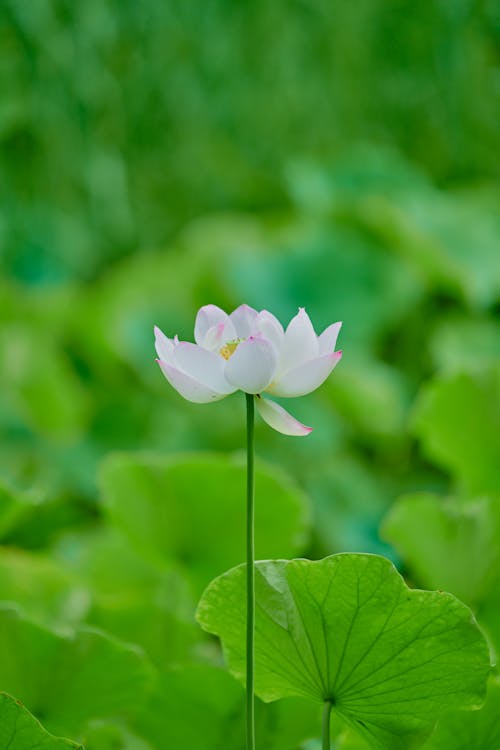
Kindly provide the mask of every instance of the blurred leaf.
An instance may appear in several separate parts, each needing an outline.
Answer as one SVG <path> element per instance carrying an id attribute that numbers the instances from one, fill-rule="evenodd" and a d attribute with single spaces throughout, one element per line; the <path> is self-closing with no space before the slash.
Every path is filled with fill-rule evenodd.
<path id="1" fill-rule="evenodd" d="M 354 458 L 348 452 L 329 455 L 321 464 L 318 457 L 315 464 L 316 470 L 308 477 L 307 489 L 313 503 L 314 515 L 314 557 L 320 557 L 336 552 L 359 552 L 363 551 L 378 553 L 389 551 L 389 546 L 380 541 L 378 534 L 379 523 L 386 511 L 390 500 L 392 489 L 386 480 L 376 475 L 368 464 Z"/>
<path id="2" fill-rule="evenodd" d="M 140 645 L 160 667 L 180 663 L 189 656 L 202 635 L 193 618 L 195 602 L 187 576 L 179 566 L 168 564 L 158 567 L 142 557 L 131 546 L 127 537 L 112 529 L 106 527 L 92 533 L 67 536 L 58 543 L 57 556 L 92 594 L 92 606 L 86 621 L 122 639 Z"/>
<path id="3" fill-rule="evenodd" d="M 497 251 L 498 221 L 492 208 L 459 193 L 454 195 L 434 187 L 417 168 L 406 163 L 397 152 L 365 145 L 351 147 L 347 153 L 336 160 L 330 168 L 308 166 L 299 168 L 298 173 L 312 189 L 312 201 L 301 189 L 299 179 L 291 180 L 295 193 L 310 211 L 314 201 L 323 213 L 327 207 L 338 216 L 362 225 L 386 248 L 395 251 L 407 268 L 411 268 L 421 284 L 425 279 L 428 285 L 460 297 L 478 308 L 492 307 L 500 296 L 500 264 Z"/>
<path id="4" fill-rule="evenodd" d="M 310 737 L 319 735 L 321 720 L 319 707 L 311 702 L 300 698 L 288 698 L 269 704 L 257 701 L 257 728 L 258 733 L 257 742 L 257 750 L 289 750 L 298 747 L 299 743 Z"/>
<path id="5" fill-rule="evenodd" d="M 488 638 L 492 655 L 492 662 L 498 663 L 498 657 L 500 653 L 500 594 L 498 587 L 489 592 L 488 597 L 478 606 L 477 616 L 478 622 Z"/>
<path id="6" fill-rule="evenodd" d="M 348 729 L 335 739 L 335 750 L 370 750 L 373 748 L 373 744 L 367 742 L 365 738 Z M 320 750 L 319 745 L 317 750 Z"/>
<path id="7" fill-rule="evenodd" d="M 500 297 L 500 264 L 497 245 L 498 227 L 492 215 L 462 200 L 455 198 L 440 191 L 435 190 L 418 196 L 408 194 L 403 201 L 404 207 L 408 211 L 409 221 L 414 223 L 415 231 L 421 234 L 422 242 L 420 247 L 428 246 L 434 250 L 431 261 L 433 268 L 437 270 L 443 286 L 447 285 L 450 279 L 456 282 L 463 296 L 470 304 L 480 308 L 491 307 Z M 414 250 L 418 247 L 418 243 L 413 243 Z M 431 260 L 431 252 L 427 257 Z"/>
<path id="8" fill-rule="evenodd" d="M 84 750 L 82 746 L 65 739 L 55 737 L 46 732 L 42 726 L 19 701 L 4 693 L 0 693 L 0 747 L 4 750 L 51 750 L 70 750 L 70 748 Z"/>
<path id="9" fill-rule="evenodd" d="M 83 734 L 83 739 L 86 750 L 156 750 L 144 740 L 135 735 L 122 725 L 115 722 L 105 721 L 90 721 Z"/>
<path id="10" fill-rule="evenodd" d="M 244 727 L 242 711 L 242 696 L 240 687 L 228 674 L 219 669 L 202 665 L 167 673 L 161 677 L 150 699 L 138 716 L 135 726 L 139 733 L 155 747 L 190 748 L 202 747 L 206 750 L 218 750 L 222 747 L 227 748 L 238 747 L 238 739 L 244 736 Z"/>
<path id="11" fill-rule="evenodd" d="M 444 717 L 439 721 L 435 731 L 424 746 L 424 750 L 442 750 L 446 749 L 461 750 L 496 750 L 500 745 L 500 682 L 498 677 L 492 677 L 489 682 L 487 699 L 481 710 L 470 713 L 456 712 Z"/>
<path id="12" fill-rule="evenodd" d="M 417 493 L 399 498 L 389 513 L 382 527 L 382 535 L 394 545 L 408 568 L 408 574 L 411 580 L 423 587 L 450 591 L 472 607 L 481 627 L 487 635 L 493 655 L 500 653 L 500 595 L 497 584 L 500 565 L 500 497 L 486 497 L 469 500 L 454 498 L 444 498 L 428 493 Z"/>
<path id="13" fill-rule="evenodd" d="M 206 750 L 243 750 L 245 723 L 244 693 L 240 685 L 228 674 L 219 668 L 198 664 L 165 673 L 160 679 L 152 696 L 136 721 L 136 728 L 155 748 L 170 747 L 202 748 Z M 256 702 L 256 728 L 257 750 L 291 750 L 298 747 L 302 740 L 319 732 L 321 717 L 317 707 L 297 698 L 291 698 L 272 705 Z"/>
<path id="14" fill-rule="evenodd" d="M 65 477 L 75 493 L 77 489 L 77 471 L 48 463 L 49 456 L 39 455 L 43 468 L 41 475 L 37 477 L 38 481 L 38 487 L 43 487 L 43 491 L 36 492 L 36 496 L 40 497 L 40 502 L 32 506 L 31 512 L 19 520 L 17 524 L 4 539 L 5 544 L 30 550 L 38 550 L 47 549 L 63 529 L 80 524 L 87 525 L 89 518 L 89 508 L 82 502 L 76 502 L 74 495 L 64 495 L 62 486 L 64 482 L 63 475 L 69 470 L 71 478 Z M 60 455 L 58 448 L 49 458 Z M 51 486 L 50 493 L 44 488 L 45 483 Z M 47 473 L 43 471 L 46 467 Z"/>
<path id="15" fill-rule="evenodd" d="M 41 500 L 35 493 L 24 493 L 0 484 L 0 539 L 3 539 L 10 534 L 17 525 L 31 515 Z"/>
<path id="16" fill-rule="evenodd" d="M 143 382 L 150 381 L 156 372 L 155 363 L 153 326 L 159 325 L 171 336 L 178 332 L 180 338 L 192 338 L 194 327 L 194 312 L 197 308 L 194 281 L 203 277 L 207 265 L 201 265 L 198 258 L 173 248 L 167 252 L 150 252 L 127 258 L 113 268 L 101 282 L 89 288 L 82 300 L 72 325 L 86 355 L 90 357 L 93 367 L 107 376 L 124 364 L 135 369 Z M 189 280 L 189 285 L 178 284 L 180 278 Z M 166 298 L 170 301 L 165 305 Z"/>
<path id="17" fill-rule="evenodd" d="M 116 454 L 108 457 L 102 466 L 100 482 L 104 508 L 111 522 L 124 532 L 140 554 L 161 566 L 174 559 L 184 565 L 199 592 L 214 576 L 244 559 L 245 499 L 245 465 L 239 458 L 211 455 L 168 457 L 134 454 Z M 309 515 L 307 502 L 303 494 L 282 471 L 257 463 L 255 481 L 256 503 L 256 555 L 260 558 L 293 555 L 304 549 L 309 534 Z"/>
<path id="18" fill-rule="evenodd" d="M 95 630 L 82 628 L 73 634 L 56 633 L 27 620 L 16 610 L 5 605 L 0 608 L 0 683 L 12 694 L 22 697 L 52 731 L 79 735 L 88 720 L 97 718 L 122 717 L 128 720 L 138 711 L 148 692 L 152 677 L 151 667 L 140 650 L 117 641 Z"/>
<path id="19" fill-rule="evenodd" d="M 76 579 L 71 573 L 46 554 L 28 552 L 0 546 L 0 600 L 13 602 L 20 605 L 29 617 L 39 622 L 49 625 L 58 625 L 76 624 L 84 618 L 90 605 L 90 594 Z"/>
<path id="20" fill-rule="evenodd" d="M 400 371 L 386 364 L 372 360 L 349 360 L 349 355 L 335 374 L 335 381 L 325 386 L 331 390 L 336 409 L 345 417 L 356 431 L 370 438 L 385 439 L 400 435 L 404 432 L 410 404 L 408 387 Z"/>
<path id="21" fill-rule="evenodd" d="M 430 341 L 430 347 L 433 360 L 436 367 L 451 373 L 459 371 L 480 371 L 492 366 L 500 360 L 500 326 L 492 319 L 486 318 L 471 318 L 462 314 L 449 317 L 439 321 Z"/>
<path id="22" fill-rule="evenodd" d="M 295 313 L 299 304 L 306 307 L 319 333 L 332 322 L 339 319 L 345 321 L 349 339 L 349 350 L 365 355 L 374 351 L 385 331 L 403 319 L 421 299 L 423 289 L 411 268 L 397 260 L 370 239 L 357 227 L 347 227 L 336 221 L 317 225 L 291 219 L 280 231 L 268 232 L 267 247 L 259 248 L 252 247 L 229 256 L 223 270 L 227 285 L 238 299 L 250 300 L 256 308 L 266 308 L 273 299 L 273 310 L 285 324 Z"/>
<path id="23" fill-rule="evenodd" d="M 487 645 L 468 608 L 449 594 L 410 590 L 389 561 L 379 556 L 342 554 L 316 562 L 304 560 L 261 562 L 257 564 L 256 693 L 265 700 L 271 701 L 288 696 L 304 696 L 319 702 L 331 699 L 335 711 L 363 735 L 369 737 L 382 748 L 403 750 L 420 745 L 441 714 L 455 708 L 473 708 L 481 704 L 490 667 Z M 201 600 L 197 615 L 203 629 L 220 636 L 230 670 L 242 681 L 245 673 L 245 613 L 241 604 L 245 597 L 245 566 L 238 566 L 209 584 Z"/>
<path id="24" fill-rule="evenodd" d="M 67 442 L 75 439 L 84 429 L 88 418 L 89 400 L 87 394 L 61 349 L 43 330 L 19 325 L 12 325 L 3 328 L 0 337 L 0 364 L 5 376 L 4 387 L 8 391 L 16 409 L 22 419 L 35 431 L 53 440 Z"/>
<path id="25" fill-rule="evenodd" d="M 138 247 L 160 246 L 178 225 L 207 211 L 281 208 L 289 202 L 281 175 L 289 160 L 301 155 L 325 163 L 343 149 L 350 155 L 357 139 L 374 139 L 381 157 L 355 153 L 358 167 L 381 176 L 377 184 L 395 183 L 404 188 L 404 168 L 378 144 L 392 143 L 444 183 L 467 179 L 474 185 L 489 175 L 496 179 L 497 130 L 496 83 L 492 61 L 497 20 L 494 4 L 441 3 L 389 8 L 381 0 L 364 5 L 242 5 L 230 14 L 223 2 L 200 14 L 195 4 L 177 6 L 146 0 L 139 6 L 120 5 L 119 13 L 111 1 L 89 0 L 84 9 L 73 5 L 63 14 L 54 5 L 42 3 L 29 13 L 23 3 L 6 0 L 1 41 L 4 105 L 0 114 L 0 147 L 5 184 L 3 206 L 6 271 L 29 283 L 56 283 L 72 277 L 93 278 L 114 259 Z M 359 190 L 367 180 L 350 178 Z"/>
<path id="26" fill-rule="evenodd" d="M 345 207 L 351 203 L 374 194 L 382 194 L 394 197 L 407 192 L 418 192 L 429 189 L 429 180 L 416 166 L 406 161 L 395 149 L 379 146 L 375 147 L 367 143 L 356 143 L 348 150 L 340 154 L 330 166 L 301 159 L 292 161 L 289 165 L 286 173 L 290 190 L 297 204 L 305 211 L 316 213 L 331 212 L 332 208 L 341 206 Z"/>
<path id="27" fill-rule="evenodd" d="M 500 568 L 500 499 L 482 498 L 467 502 L 461 502 L 456 499 L 443 499 L 428 492 L 401 497 L 392 508 L 384 523 L 382 533 L 397 549 L 418 584 L 426 588 L 450 591 L 475 609 L 497 585 Z"/>
<path id="28" fill-rule="evenodd" d="M 482 373 L 472 374 L 463 373 L 442 376 L 425 385 L 416 404 L 414 415 L 414 429 L 427 455 L 439 464 L 450 471 L 463 486 L 467 495 L 500 491 L 500 369 L 494 369 Z"/>
<path id="29" fill-rule="evenodd" d="M 500 292 L 500 267 L 496 256 L 495 237 L 498 231 L 492 221 L 490 212 L 476 211 L 471 207 L 438 190 L 432 189 L 420 192 L 408 191 L 394 200 L 379 194 L 364 196 L 357 206 L 357 213 L 381 242 L 394 250 L 405 262 L 413 266 L 417 276 L 436 292 L 442 292 L 464 302 L 477 309 L 484 309 L 494 305 Z"/>

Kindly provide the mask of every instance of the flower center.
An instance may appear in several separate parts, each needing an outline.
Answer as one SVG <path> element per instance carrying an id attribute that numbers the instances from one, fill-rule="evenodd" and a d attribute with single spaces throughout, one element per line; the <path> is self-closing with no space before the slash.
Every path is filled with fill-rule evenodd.
<path id="1" fill-rule="evenodd" d="M 228 342 L 221 347 L 219 351 L 220 355 L 226 360 L 230 360 L 229 359 L 237 348 L 240 342 L 241 344 L 241 339 L 239 339 L 234 341 Z"/>

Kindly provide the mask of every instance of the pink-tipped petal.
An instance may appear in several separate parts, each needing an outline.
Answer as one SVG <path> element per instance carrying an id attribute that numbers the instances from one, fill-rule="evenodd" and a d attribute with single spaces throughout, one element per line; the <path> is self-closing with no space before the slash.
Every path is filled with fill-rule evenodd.
<path id="1" fill-rule="evenodd" d="M 229 316 L 236 330 L 236 337 L 243 339 L 246 339 L 251 333 L 253 321 L 257 315 L 257 311 L 246 304 L 242 304 L 232 312 Z"/>
<path id="2" fill-rule="evenodd" d="M 167 337 L 161 330 L 161 329 L 156 326 L 154 327 L 155 339 L 155 348 L 159 358 L 164 361 L 172 363 L 172 355 L 174 347 L 174 342 Z"/>
<path id="3" fill-rule="evenodd" d="M 173 355 L 173 363 L 177 369 L 193 378 L 197 381 L 203 384 L 215 392 L 224 395 L 232 393 L 237 389 L 227 382 L 224 376 L 224 367 L 226 362 L 220 355 L 189 342 L 181 342 L 174 348 Z"/>
<path id="4" fill-rule="evenodd" d="M 283 434 L 291 436 L 307 436 L 313 429 L 301 423 L 297 420 L 282 407 L 273 401 L 260 397 L 256 397 L 255 402 L 260 415 L 267 424 L 274 429 Z"/>
<path id="5" fill-rule="evenodd" d="M 226 380 L 234 386 L 248 393 L 256 394 L 264 390 L 274 377 L 277 361 L 277 353 L 273 344 L 263 337 L 250 337 L 247 341 L 240 343 L 235 351 L 227 362 L 225 369 Z"/>
<path id="6" fill-rule="evenodd" d="M 157 361 L 165 377 L 175 390 L 188 401 L 195 403 L 208 403 L 213 401 L 217 401 L 225 397 L 228 394 L 219 393 L 210 388 L 189 375 L 179 370 L 168 363 L 158 359 Z"/>
<path id="7" fill-rule="evenodd" d="M 339 351 L 318 357 L 290 370 L 270 384 L 266 391 L 280 397 L 297 397 L 305 395 L 315 390 L 325 381 L 341 358 L 343 352 Z"/>
<path id="8" fill-rule="evenodd" d="M 258 313 L 253 322 L 251 331 L 253 335 L 260 335 L 266 338 L 274 344 L 278 351 L 281 349 L 284 337 L 284 331 L 282 326 L 275 316 L 266 310 L 263 310 Z"/>
<path id="9" fill-rule="evenodd" d="M 202 345 L 205 337 L 209 329 L 221 323 L 226 323 L 228 326 L 227 332 L 230 336 L 230 340 L 236 338 L 236 332 L 233 325 L 228 316 L 222 309 L 214 305 L 210 304 L 200 308 L 196 316 L 194 337 L 197 344 Z"/>
<path id="10" fill-rule="evenodd" d="M 226 323 L 222 322 L 214 326 L 210 327 L 205 335 L 201 345 L 202 347 L 211 351 L 219 351 L 222 346 L 229 340 L 226 336 L 225 331 L 226 327 Z"/>
<path id="11" fill-rule="evenodd" d="M 300 308 L 298 313 L 291 321 L 286 329 L 280 355 L 278 370 L 280 374 L 305 362 L 317 357 L 319 352 L 318 338 L 315 332 L 309 317 L 304 308 Z"/>
<path id="12" fill-rule="evenodd" d="M 318 338 L 319 346 L 319 354 L 321 355 L 333 352 L 334 351 L 339 333 L 342 326 L 342 321 L 334 323 L 327 327 Z"/>

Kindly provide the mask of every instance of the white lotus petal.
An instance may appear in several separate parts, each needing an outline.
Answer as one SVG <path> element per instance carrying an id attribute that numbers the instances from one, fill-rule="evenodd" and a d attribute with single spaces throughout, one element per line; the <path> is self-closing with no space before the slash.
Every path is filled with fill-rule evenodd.
<path id="1" fill-rule="evenodd" d="M 274 429 L 283 434 L 293 436 L 304 436 L 310 434 L 312 428 L 301 423 L 297 420 L 282 407 L 273 401 L 256 396 L 255 401 L 258 411 L 265 422 Z"/>
<path id="2" fill-rule="evenodd" d="M 154 327 L 155 339 L 155 348 L 159 358 L 164 361 L 172 363 L 172 355 L 174 347 L 174 342 L 167 337 L 157 326 Z"/>
<path id="3" fill-rule="evenodd" d="M 251 335 L 253 321 L 257 315 L 257 311 L 246 304 L 242 304 L 232 312 L 229 316 L 236 330 L 236 336 L 233 338 L 240 338 L 245 339 Z"/>
<path id="4" fill-rule="evenodd" d="M 226 328 L 226 323 L 222 322 L 214 326 L 210 327 L 205 335 L 201 345 L 202 347 L 211 351 L 219 351 L 221 347 L 225 344 L 227 340 L 225 332 Z"/>
<path id="5" fill-rule="evenodd" d="M 290 322 L 285 332 L 283 343 L 280 353 L 280 359 L 278 369 L 280 374 L 285 373 L 286 371 L 318 356 L 319 350 L 318 340 L 309 317 L 304 308 L 300 308 L 298 313 Z"/>
<path id="6" fill-rule="evenodd" d="M 318 357 L 289 370 L 281 377 L 272 382 L 266 391 L 275 395 L 283 397 L 297 397 L 305 395 L 315 390 L 324 382 L 341 358 L 342 352 L 338 351 Z"/>
<path id="7" fill-rule="evenodd" d="M 214 305 L 210 304 L 200 308 L 196 316 L 194 337 L 197 344 L 202 345 L 206 334 L 210 328 L 216 326 L 220 323 L 224 323 L 228 325 L 227 334 L 231 336 L 228 340 L 233 340 L 236 336 L 236 332 L 233 325 L 228 316 L 222 309 Z"/>
<path id="8" fill-rule="evenodd" d="M 157 360 L 164 375 L 168 381 L 177 392 L 187 400 L 196 403 L 206 403 L 219 400 L 223 398 L 228 394 L 219 393 L 208 387 L 194 378 L 166 362 L 161 360 Z"/>
<path id="9" fill-rule="evenodd" d="M 247 341 L 240 343 L 235 351 L 226 363 L 225 370 L 225 377 L 231 384 L 247 393 L 260 393 L 273 380 L 277 362 L 277 353 L 273 344 L 263 337 L 255 337 L 251 336 Z"/>
<path id="10" fill-rule="evenodd" d="M 237 390 L 225 380 L 224 374 L 225 360 L 219 355 L 195 344 L 188 342 L 181 342 L 174 348 L 173 355 L 173 363 L 178 369 L 218 393 L 226 395 Z"/>
<path id="11" fill-rule="evenodd" d="M 266 338 L 274 344 L 278 352 L 279 352 L 283 344 L 284 334 L 283 327 L 276 317 L 266 310 L 261 310 L 253 320 L 251 333 L 254 335 L 261 335 Z"/>
<path id="12" fill-rule="evenodd" d="M 319 346 L 319 355 L 330 353 L 334 351 L 339 333 L 342 326 L 342 321 L 334 323 L 327 327 L 318 338 Z"/>

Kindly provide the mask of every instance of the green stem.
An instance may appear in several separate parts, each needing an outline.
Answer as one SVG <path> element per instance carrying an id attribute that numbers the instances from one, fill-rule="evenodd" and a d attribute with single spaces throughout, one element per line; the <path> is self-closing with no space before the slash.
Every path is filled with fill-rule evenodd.
<path id="1" fill-rule="evenodd" d="M 246 642 L 246 750 L 255 750 L 254 686 L 254 642 L 255 620 L 255 582 L 254 559 L 254 395 L 245 393 L 247 412 L 247 527 L 246 542 L 247 562 L 246 566 L 247 584 L 247 619 Z"/>
<path id="2" fill-rule="evenodd" d="M 324 702 L 323 714 L 322 727 L 322 750 L 330 750 L 331 747 L 330 742 L 330 719 L 332 707 L 332 703 L 329 699 Z"/>

